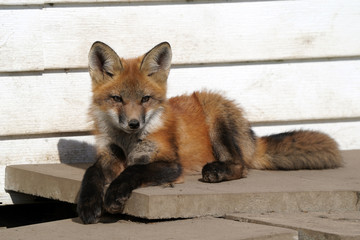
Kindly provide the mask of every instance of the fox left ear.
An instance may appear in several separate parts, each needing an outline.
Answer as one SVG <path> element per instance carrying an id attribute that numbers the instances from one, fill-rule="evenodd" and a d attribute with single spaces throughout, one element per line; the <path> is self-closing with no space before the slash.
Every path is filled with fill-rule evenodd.
<path id="1" fill-rule="evenodd" d="M 98 41 L 93 44 L 89 52 L 89 72 L 91 76 L 92 80 L 94 86 L 104 83 L 110 79 L 116 74 L 122 71 L 123 67 L 120 59 L 114 50 L 104 43 Z"/>
<path id="2" fill-rule="evenodd" d="M 160 83 L 166 83 L 167 78 L 170 70 L 171 65 L 172 53 L 170 44 L 168 42 L 164 42 L 159 44 L 145 54 L 141 63 L 140 70 L 145 72 L 147 75 L 152 77 L 157 81 Z"/>

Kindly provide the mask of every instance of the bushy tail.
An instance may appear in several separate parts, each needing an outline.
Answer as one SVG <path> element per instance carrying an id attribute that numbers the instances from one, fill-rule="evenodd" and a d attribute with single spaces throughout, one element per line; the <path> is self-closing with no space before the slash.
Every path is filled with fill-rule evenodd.
<path id="1" fill-rule="evenodd" d="M 263 137 L 257 139 L 257 144 L 255 156 L 250 167 L 257 169 L 288 170 L 309 169 L 317 169 L 336 168 L 343 165 L 343 161 L 337 144 L 334 139 L 323 133 L 312 131 L 304 131 L 294 131 L 271 135 Z"/>

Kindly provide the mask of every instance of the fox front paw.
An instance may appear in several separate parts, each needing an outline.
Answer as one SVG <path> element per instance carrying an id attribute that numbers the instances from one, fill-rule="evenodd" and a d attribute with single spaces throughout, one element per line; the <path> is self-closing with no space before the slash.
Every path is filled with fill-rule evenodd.
<path id="1" fill-rule="evenodd" d="M 77 209 L 78 215 L 84 224 L 93 224 L 98 222 L 102 213 L 102 198 L 98 196 L 93 196 L 93 197 L 86 199 L 80 199 L 78 202 Z"/>
<path id="2" fill-rule="evenodd" d="M 120 184 L 111 184 L 107 191 L 105 195 L 104 203 L 104 207 L 106 211 L 112 214 L 121 213 L 122 213 L 126 202 L 129 198 L 131 194 L 132 189 L 126 183 L 122 183 Z"/>

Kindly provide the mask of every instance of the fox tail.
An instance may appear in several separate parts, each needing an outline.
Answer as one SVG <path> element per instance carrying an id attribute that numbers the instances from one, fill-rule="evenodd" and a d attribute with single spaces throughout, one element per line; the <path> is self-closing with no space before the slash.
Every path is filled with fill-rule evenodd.
<path id="1" fill-rule="evenodd" d="M 323 133 L 314 131 L 294 131 L 281 133 L 258 138 L 256 141 L 256 149 L 255 156 L 249 168 L 259 169 L 280 170 L 318 169 L 324 169 L 341 167 L 343 162 L 338 145 L 334 139 Z"/>

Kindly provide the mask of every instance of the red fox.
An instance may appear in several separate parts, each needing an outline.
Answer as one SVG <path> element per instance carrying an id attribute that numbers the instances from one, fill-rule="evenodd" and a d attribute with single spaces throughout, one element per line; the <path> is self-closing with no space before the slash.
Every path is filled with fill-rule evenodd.
<path id="1" fill-rule="evenodd" d="M 252 130 L 249 122 L 244 118 L 242 110 L 234 102 L 217 93 L 204 91 L 166 99 L 167 80 L 171 64 L 172 52 L 168 42 L 161 43 L 142 56 L 134 59 L 122 59 L 108 46 L 101 42 L 95 42 L 89 51 L 89 70 L 92 81 L 93 97 L 90 112 L 95 124 L 97 160 L 85 173 L 80 190 L 78 204 L 78 214 L 85 224 L 96 223 L 104 211 L 111 213 L 121 213 L 125 203 L 134 189 L 144 186 L 176 183 L 182 181 L 185 173 L 192 172 L 202 172 L 202 181 L 212 183 L 237 179 L 245 177 L 248 169 L 262 169 L 283 170 L 336 168 L 342 165 L 342 159 L 336 142 L 325 134 L 313 131 L 293 131 L 258 138 Z"/>

